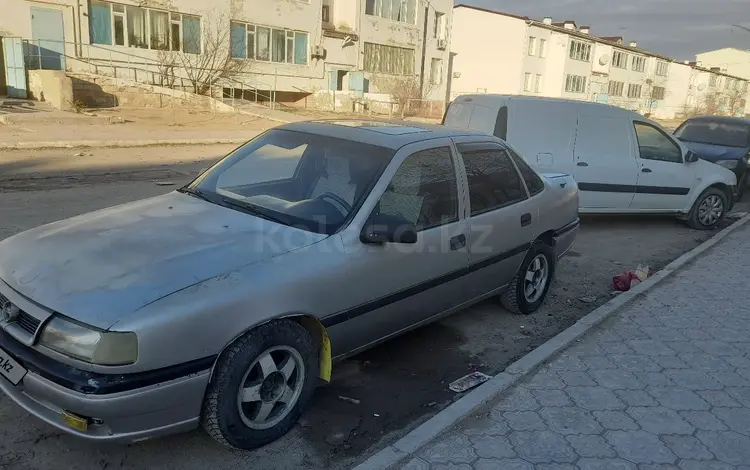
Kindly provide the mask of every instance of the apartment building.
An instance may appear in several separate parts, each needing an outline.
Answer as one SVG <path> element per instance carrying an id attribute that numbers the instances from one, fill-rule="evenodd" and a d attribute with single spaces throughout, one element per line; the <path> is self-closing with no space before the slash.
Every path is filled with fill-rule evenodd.
<path id="1" fill-rule="evenodd" d="M 734 48 L 724 48 L 722 49 L 696 54 L 696 65 L 703 68 L 716 72 L 717 71 L 747 80 L 750 80 L 750 50 L 745 50 Z M 746 102 L 745 113 L 750 115 L 750 98 Z"/>
<path id="2" fill-rule="evenodd" d="M 169 54 L 192 57 L 220 53 L 250 63 L 232 86 L 245 86 L 278 93 L 280 99 L 295 100 L 320 90 L 333 90 L 355 95 L 384 92 L 378 85 L 387 81 L 380 78 L 417 76 L 433 97 L 445 98 L 452 12 L 452 0 L 219 0 L 208 2 L 197 0 L 91 0 L 85 3 L 74 0 L 4 0 L 0 22 L 0 36 L 17 36 L 29 41 L 29 67 L 89 70 L 92 62 L 101 65 L 114 62 L 122 69 L 140 67 L 151 68 Z M 211 61 L 191 60 L 197 64 L 210 66 Z"/>
<path id="3" fill-rule="evenodd" d="M 639 48 L 636 42 L 625 42 L 622 37 L 599 37 L 592 35 L 590 26 L 579 26 L 572 20 L 553 22 L 552 18 L 545 18 L 541 21 L 515 15 L 459 4 L 454 7 L 452 49 L 454 54 L 450 96 L 477 92 L 533 95 L 609 103 L 656 117 L 669 118 L 684 112 L 692 95 L 696 106 L 711 96 L 708 82 L 719 82 L 723 85 L 742 90 L 746 81 L 719 71 L 703 70 L 695 64 L 682 64 L 668 57 Z M 690 85 L 691 77 L 694 82 L 702 80 L 705 71 L 707 84 L 698 91 L 699 84 Z M 491 39 L 492 47 L 479 47 L 478 44 L 487 43 Z"/>

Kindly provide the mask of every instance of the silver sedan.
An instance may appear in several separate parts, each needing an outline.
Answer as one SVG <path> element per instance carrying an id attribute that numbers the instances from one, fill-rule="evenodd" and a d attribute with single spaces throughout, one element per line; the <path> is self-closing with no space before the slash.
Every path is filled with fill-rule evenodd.
<path id="1" fill-rule="evenodd" d="M 30 230 L 0 242 L 0 388 L 19 405 L 55 427 L 91 440 L 132 442 L 202 426 L 211 436 L 227 445 L 250 450 L 278 438 L 295 424 L 312 395 L 318 378 L 328 381 L 335 361 L 494 295 L 511 311 L 527 315 L 540 307 L 549 288 L 558 259 L 571 247 L 578 227 L 576 182 L 565 174 L 539 175 L 505 142 L 483 134 L 440 127 L 369 121 L 321 121 L 286 125 L 268 131 L 234 151 L 183 188 L 172 193 L 75 217 Z"/>

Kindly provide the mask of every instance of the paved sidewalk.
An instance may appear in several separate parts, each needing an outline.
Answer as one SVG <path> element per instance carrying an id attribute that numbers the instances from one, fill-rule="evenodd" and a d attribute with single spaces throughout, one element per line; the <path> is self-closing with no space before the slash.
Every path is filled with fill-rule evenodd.
<path id="1" fill-rule="evenodd" d="M 485 414 L 468 419 L 418 452 L 418 456 L 399 467 L 411 470 L 622 469 L 741 469 L 750 470 L 750 304 L 747 299 L 750 270 L 750 224 L 740 228 L 694 262 L 644 295 L 493 403 Z"/>

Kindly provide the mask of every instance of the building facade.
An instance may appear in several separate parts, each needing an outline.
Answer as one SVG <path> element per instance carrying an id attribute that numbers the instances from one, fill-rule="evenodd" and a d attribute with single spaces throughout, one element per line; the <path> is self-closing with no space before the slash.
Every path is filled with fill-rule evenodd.
<path id="1" fill-rule="evenodd" d="M 292 100 L 321 91 L 335 91 L 362 96 L 366 93 L 388 93 L 387 84 L 405 77 L 415 77 L 431 97 L 443 99 L 446 93 L 453 5 L 451 0 L 222 0 L 210 2 L 198 0 L 91 0 L 87 2 L 72 0 L 4 0 L 0 22 L 0 35 L 20 37 L 28 41 L 28 66 L 90 71 L 92 62 L 102 69 L 113 65 L 123 70 L 141 68 L 152 71 L 169 59 L 174 61 L 173 68 L 179 72 L 187 62 L 193 67 L 211 67 L 228 57 L 246 63 L 225 84 L 233 88 L 246 87 L 284 94 Z M 207 56 L 221 56 L 216 61 Z"/>
<path id="2" fill-rule="evenodd" d="M 453 63 L 450 97 L 471 93 L 493 93 L 533 95 L 609 103 L 658 118 L 673 118 L 691 109 L 699 113 L 701 109 L 729 114 L 741 114 L 746 107 L 747 80 L 723 70 L 704 68 L 695 63 L 683 64 L 668 57 L 638 48 L 636 41 L 627 43 L 620 37 L 599 37 L 592 35 L 589 26 L 577 26 L 574 21 L 553 22 L 549 17 L 541 21 L 466 5 L 457 5 L 454 9 L 452 51 L 456 54 Z M 493 48 L 481 47 L 491 39 Z"/>

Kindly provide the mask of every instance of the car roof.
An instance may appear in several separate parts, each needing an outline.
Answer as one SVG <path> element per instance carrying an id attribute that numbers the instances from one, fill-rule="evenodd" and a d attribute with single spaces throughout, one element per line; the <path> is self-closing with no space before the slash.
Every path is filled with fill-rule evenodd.
<path id="1" fill-rule="evenodd" d="M 750 119 L 741 117 L 723 116 L 704 115 L 702 116 L 697 116 L 689 118 L 687 121 L 707 121 L 725 123 L 743 124 L 750 125 Z"/>
<path id="2" fill-rule="evenodd" d="M 468 129 L 454 129 L 439 125 L 411 122 L 368 119 L 361 120 L 351 119 L 332 119 L 307 121 L 285 124 L 275 128 L 285 130 L 296 131 L 326 136 L 394 149 L 398 149 L 411 143 L 440 138 L 464 136 L 479 136 L 488 137 L 487 134 Z"/>

